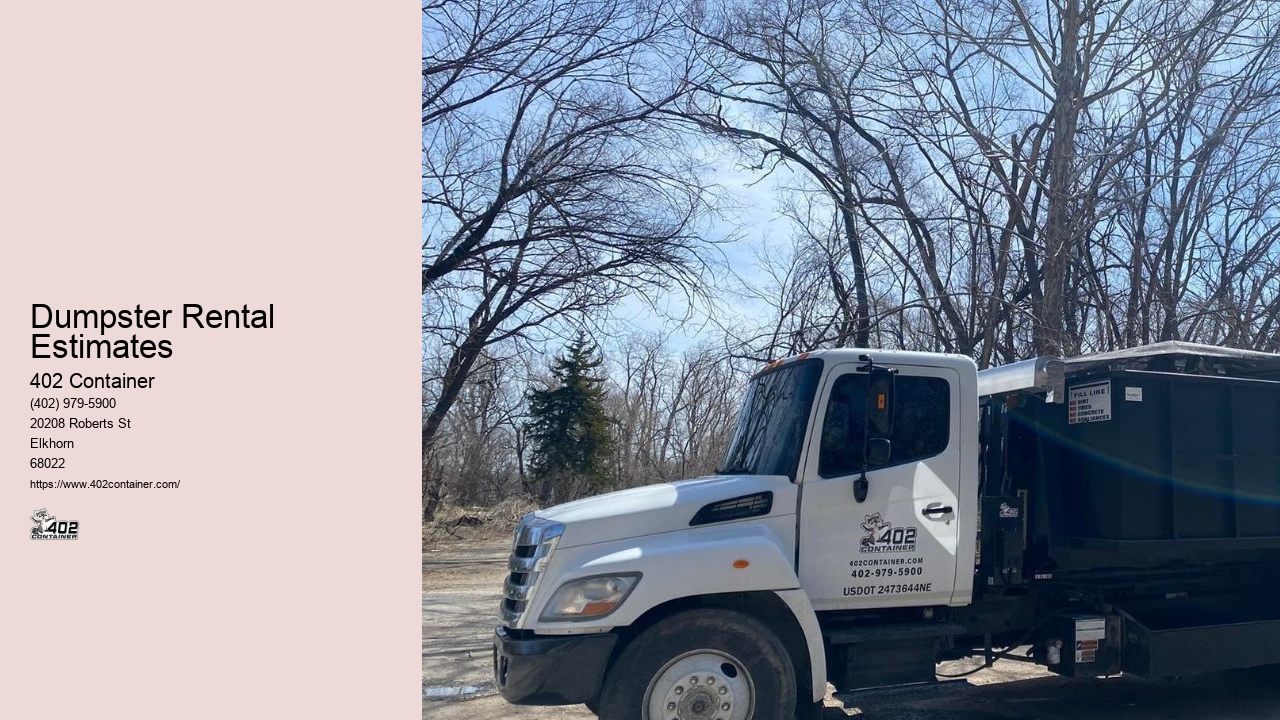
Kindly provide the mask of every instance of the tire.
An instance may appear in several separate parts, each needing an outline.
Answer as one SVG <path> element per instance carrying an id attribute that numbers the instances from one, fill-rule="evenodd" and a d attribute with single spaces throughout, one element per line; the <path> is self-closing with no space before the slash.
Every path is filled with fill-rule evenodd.
<path id="1" fill-rule="evenodd" d="M 597 705 L 601 720 L 783 720 L 795 717 L 797 688 L 793 663 L 780 639 L 764 624 L 748 615 L 733 610 L 701 609 L 674 614 L 641 633 L 621 654 L 607 676 Z"/>

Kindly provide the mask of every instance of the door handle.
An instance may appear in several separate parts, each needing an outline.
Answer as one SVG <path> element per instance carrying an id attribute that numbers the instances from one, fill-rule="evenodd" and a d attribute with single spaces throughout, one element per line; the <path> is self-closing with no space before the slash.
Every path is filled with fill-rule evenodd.
<path id="1" fill-rule="evenodd" d="M 922 510 L 922 514 L 928 517 L 950 514 L 954 512 L 952 507 L 948 505 L 942 506 L 933 506 L 927 507 Z"/>

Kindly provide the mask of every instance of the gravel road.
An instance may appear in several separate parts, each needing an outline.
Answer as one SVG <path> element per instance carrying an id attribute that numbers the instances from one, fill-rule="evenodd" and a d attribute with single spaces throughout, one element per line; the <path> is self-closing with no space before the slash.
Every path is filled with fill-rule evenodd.
<path id="1" fill-rule="evenodd" d="M 824 720 L 856 716 L 870 720 L 1055 720 L 1071 718 L 1105 720 L 1163 720 L 1167 718 L 1198 718 L 1218 720 L 1280 720 L 1280 668 L 1266 668 L 1170 681 L 1148 681 L 1126 677 L 1068 681 L 1030 665 L 1000 660 L 994 667 L 962 680 L 902 690 L 864 693 L 838 698 L 829 696 Z M 490 643 L 510 541 L 504 538 L 431 539 L 423 551 L 423 614 L 422 639 L 423 717 L 435 720 L 510 718 L 524 720 L 593 719 L 584 706 L 552 707 L 511 707 L 492 688 Z M 976 660 L 944 664 L 939 671 L 952 674 L 977 665 Z"/>

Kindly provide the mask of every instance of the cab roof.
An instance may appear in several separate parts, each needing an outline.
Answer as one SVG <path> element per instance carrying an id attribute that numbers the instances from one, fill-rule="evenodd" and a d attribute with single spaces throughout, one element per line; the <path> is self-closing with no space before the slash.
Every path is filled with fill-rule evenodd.
<path id="1" fill-rule="evenodd" d="M 827 363 L 865 363 L 869 357 L 876 364 L 899 366 L 951 367 L 957 369 L 968 369 L 971 373 L 976 367 L 974 361 L 967 356 L 952 354 L 855 348 L 839 348 L 814 351 L 774 361 L 764 366 L 759 372 L 763 372 L 785 364 L 808 359 L 820 359 Z"/>

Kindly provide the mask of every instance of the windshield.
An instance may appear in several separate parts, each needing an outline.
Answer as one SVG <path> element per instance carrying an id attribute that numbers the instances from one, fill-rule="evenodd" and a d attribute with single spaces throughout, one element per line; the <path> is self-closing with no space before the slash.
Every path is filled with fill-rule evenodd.
<path id="1" fill-rule="evenodd" d="M 757 375 L 749 384 L 736 427 L 720 470 L 722 474 L 784 475 L 794 479 L 805 431 L 822 367 L 822 360 L 813 359 L 789 363 Z"/>

